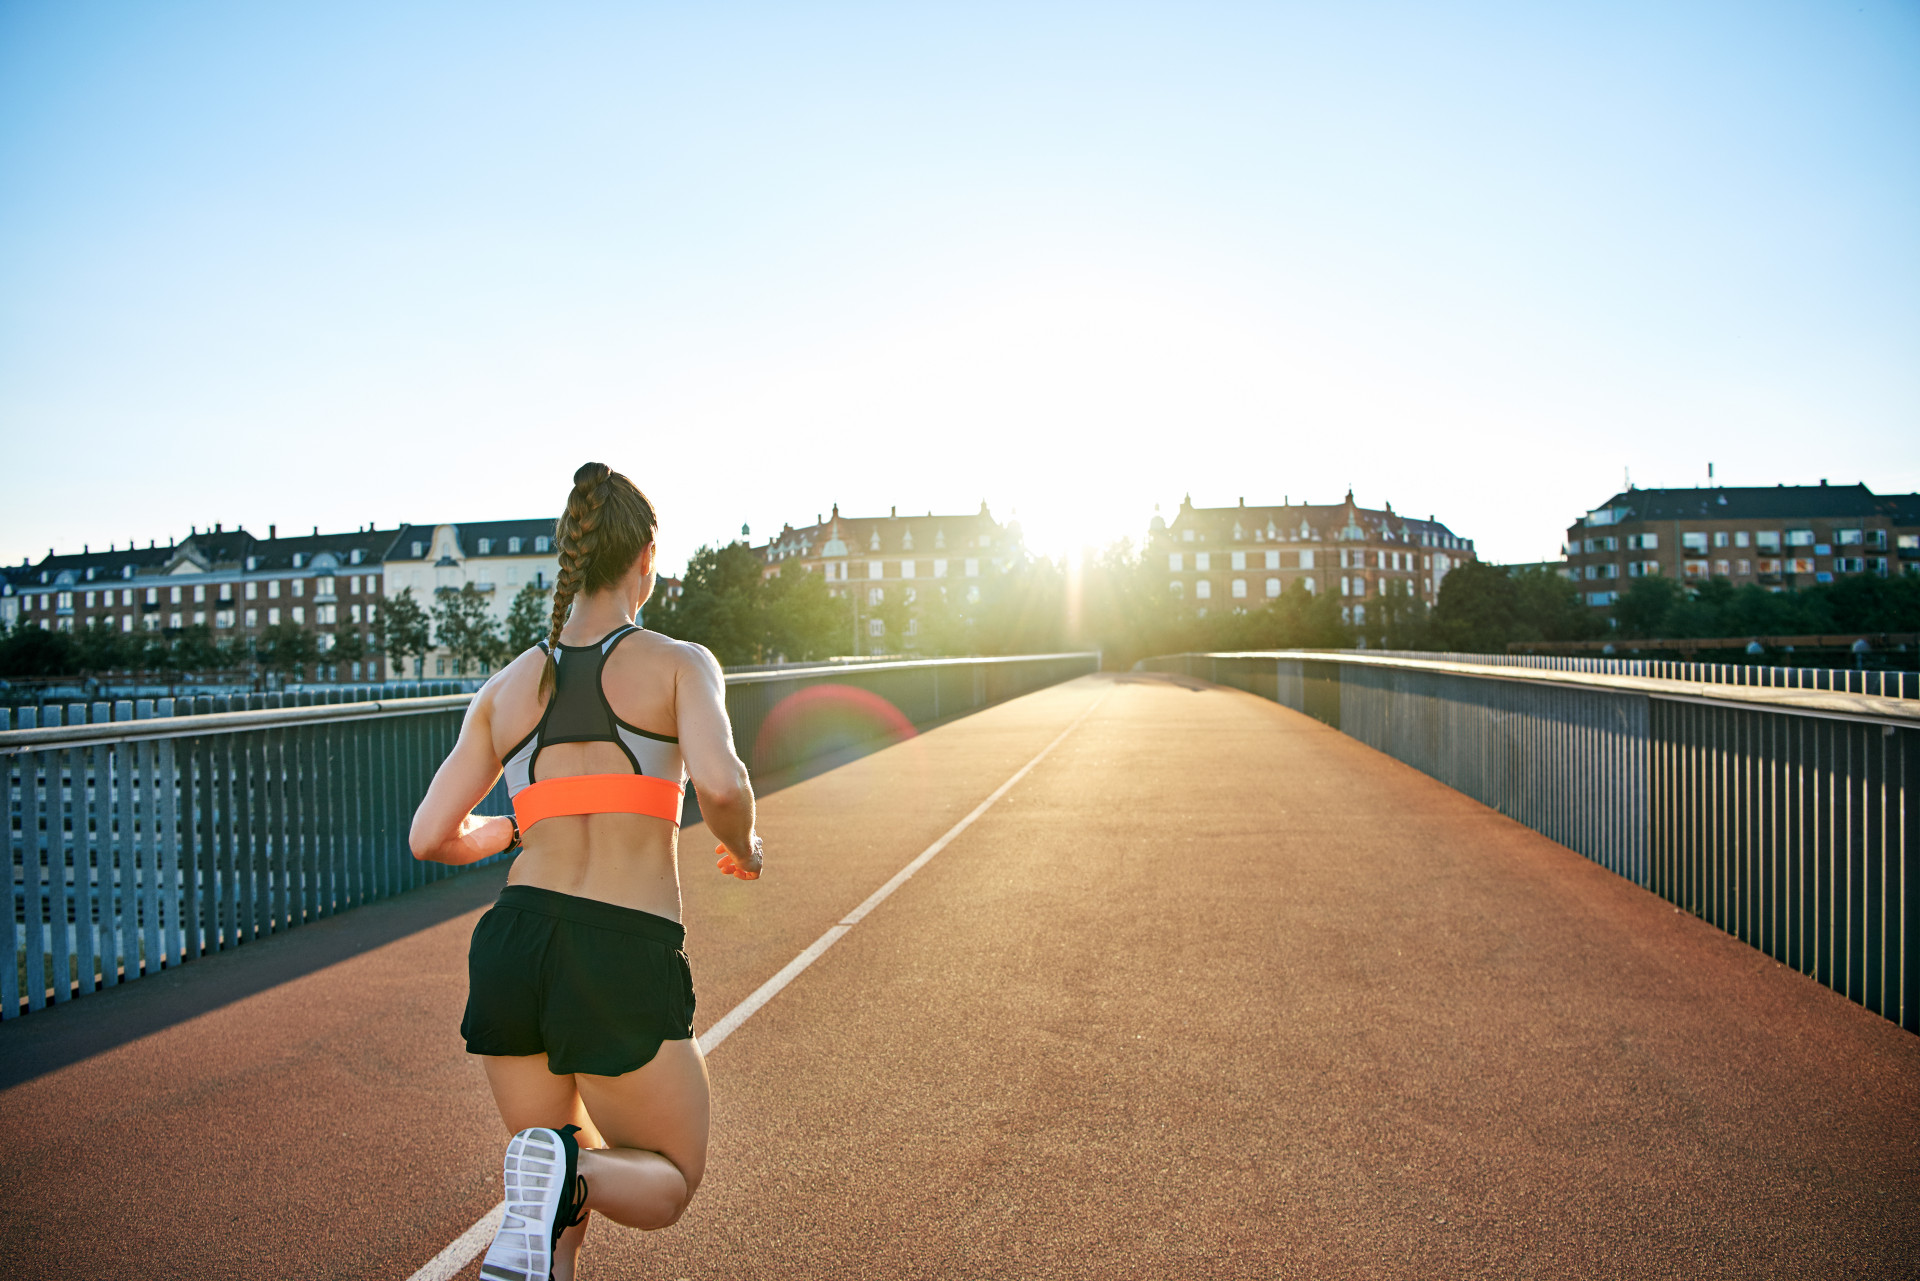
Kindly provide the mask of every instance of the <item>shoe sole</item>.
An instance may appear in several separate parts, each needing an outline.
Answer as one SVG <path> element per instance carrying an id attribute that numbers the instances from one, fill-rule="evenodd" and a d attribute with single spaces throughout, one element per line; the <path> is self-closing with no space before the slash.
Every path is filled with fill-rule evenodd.
<path id="1" fill-rule="evenodd" d="M 485 1281 L 550 1281 L 553 1226 L 565 1184 L 565 1153 L 560 1135 L 552 1129 L 536 1128 L 520 1132 L 510 1140 L 504 1162 L 505 1213 L 479 1270 Z"/>

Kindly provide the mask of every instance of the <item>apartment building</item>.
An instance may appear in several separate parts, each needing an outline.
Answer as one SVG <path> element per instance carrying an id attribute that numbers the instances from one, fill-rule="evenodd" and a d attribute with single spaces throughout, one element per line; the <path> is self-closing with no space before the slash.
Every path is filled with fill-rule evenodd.
<path id="1" fill-rule="evenodd" d="M 808 572 L 822 574 L 833 596 L 853 596 L 857 610 L 873 609 L 897 597 L 912 606 L 928 590 L 938 590 L 960 608 L 979 601 L 982 582 L 1007 568 L 1019 555 L 1019 525 L 998 523 L 984 500 L 977 512 L 963 515 L 900 515 L 895 505 L 886 517 L 848 517 L 835 504 L 829 514 L 804 527 L 785 524 L 779 534 L 754 550 L 762 559 L 768 577 L 780 572 L 791 562 Z M 888 636 L 884 619 L 863 614 L 859 621 L 872 652 L 899 652 L 917 630 L 917 619 L 907 619 L 907 637 Z"/>
<path id="2" fill-rule="evenodd" d="M 349 629 L 369 644 L 382 592 L 381 558 L 395 531 L 366 527 L 352 533 L 281 537 L 273 525 L 264 539 L 239 528 L 229 531 L 217 523 L 209 530 L 194 528 L 187 540 L 142 548 L 112 544 L 100 553 L 85 545 L 79 554 L 49 554 L 40 562 L 8 570 L 0 591 L 14 595 L 19 622 L 62 631 L 101 625 L 125 632 L 177 630 L 205 626 L 217 642 L 252 639 L 268 628 L 289 625 L 314 632 L 322 655 Z M 358 662 L 346 678 L 361 679 Z"/>
<path id="3" fill-rule="evenodd" d="M 1146 554 L 1173 594 L 1191 601 L 1197 610 L 1258 608 L 1298 581 L 1309 593 L 1338 593 L 1344 622 L 1364 623 L 1368 605 L 1392 587 L 1430 605 L 1437 601 L 1441 581 L 1452 568 L 1476 558 L 1473 544 L 1433 517 L 1411 519 L 1392 510 L 1360 508 L 1350 490 L 1341 504 L 1247 506 L 1243 497 L 1235 507 L 1195 508 L 1186 496 L 1171 523 L 1156 514 L 1150 526 Z"/>
<path id="4" fill-rule="evenodd" d="M 389 598 L 410 590 L 421 609 L 431 611 L 438 591 L 459 591 L 469 584 L 484 596 L 490 617 L 503 630 L 513 600 L 528 584 L 550 591 L 557 575 L 556 517 L 516 520 L 426 525 L 404 524 L 395 532 L 385 554 L 384 590 Z M 394 663 L 391 676 L 445 676 L 453 674 L 449 652 L 438 647 L 414 662 L 415 671 L 403 671 Z"/>
<path id="5" fill-rule="evenodd" d="M 1831 486 L 1824 480 L 1817 485 L 1667 489 L 1628 488 L 1576 520 L 1566 531 L 1567 568 L 1590 608 L 1609 608 L 1634 578 L 1659 575 L 1693 584 L 1721 578 L 1737 586 L 1756 584 L 1775 591 L 1833 581 L 1846 575 L 1920 573 L 1920 495 L 1877 496 L 1864 484 Z"/>

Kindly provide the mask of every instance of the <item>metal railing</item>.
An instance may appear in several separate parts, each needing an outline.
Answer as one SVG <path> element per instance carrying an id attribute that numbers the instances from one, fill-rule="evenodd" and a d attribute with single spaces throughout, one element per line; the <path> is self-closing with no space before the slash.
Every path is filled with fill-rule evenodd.
<path id="1" fill-rule="evenodd" d="M 1720 663 L 1679 660 L 1511 653 L 1503 654 L 1383 650 L 1361 651 L 1379 656 L 1598 674 L 1641 676 L 1702 683 L 1851 692 L 1891 698 L 1920 699 L 1920 672 Z"/>
<path id="2" fill-rule="evenodd" d="M 369 685 L 314 695 L 75 704 L 56 716 L 25 708 L 0 720 L 0 770 L 5 776 L 16 966 L 0 968 L 0 1019 L 74 998 L 413 888 L 463 870 L 412 860 L 406 837 L 414 808 L 455 737 L 472 693 L 391 698 Z M 759 770 L 772 770 L 1014 697 L 1098 669 L 1094 653 L 785 669 L 729 675 L 726 694 L 737 750 Z M 498 784 L 479 808 L 506 813 L 505 789 Z M 826 698 L 792 699 L 821 686 Z"/>
<path id="3" fill-rule="evenodd" d="M 1831 688 L 1728 684 L 1562 667 L 1344 651 L 1166 655 L 1140 664 L 1246 690 L 1304 712 L 1506 814 L 1897 1023 L 1920 1032 L 1920 702 Z"/>

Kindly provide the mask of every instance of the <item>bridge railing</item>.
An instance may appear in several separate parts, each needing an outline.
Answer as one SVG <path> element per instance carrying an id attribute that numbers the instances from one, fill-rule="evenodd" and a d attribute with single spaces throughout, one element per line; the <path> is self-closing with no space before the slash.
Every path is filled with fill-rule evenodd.
<path id="1" fill-rule="evenodd" d="M 379 686 L 333 690 L 329 700 L 281 695 L 76 704 L 53 716 L 31 708 L 0 723 L 0 773 L 5 776 L 16 966 L 0 966 L 0 1019 L 62 1002 L 425 884 L 460 870 L 411 859 L 406 836 L 414 808 L 456 736 L 472 693 L 385 698 Z M 725 692 L 738 751 L 758 771 L 776 771 L 1097 670 L 1099 656 L 1089 653 L 791 668 L 729 675 Z M 480 811 L 507 812 L 505 789 L 496 784 Z"/>
<path id="2" fill-rule="evenodd" d="M 1899 1024 L 1920 1032 L 1920 739 L 1920 701 L 1834 689 L 1691 681 L 1560 667 L 1326 651 L 1165 655 L 1139 665 L 1243 689 L 1315 717 L 1559 842 Z"/>

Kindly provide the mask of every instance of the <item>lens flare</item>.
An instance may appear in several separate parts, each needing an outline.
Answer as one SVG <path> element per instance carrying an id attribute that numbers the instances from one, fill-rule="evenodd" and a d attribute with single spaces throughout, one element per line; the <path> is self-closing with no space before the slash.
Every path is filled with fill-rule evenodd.
<path id="1" fill-rule="evenodd" d="M 830 683 L 805 687 L 783 698 L 767 715 L 754 742 L 752 766 L 756 773 L 774 772 L 823 757 L 861 747 L 869 749 L 915 736 L 917 732 L 907 717 L 884 697 L 871 691 L 847 685 Z"/>

